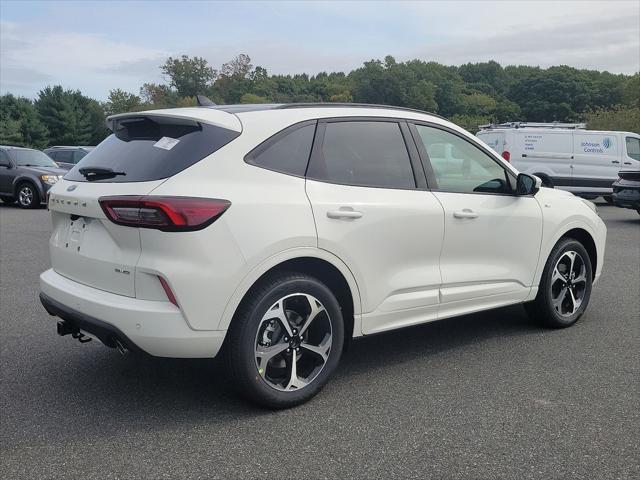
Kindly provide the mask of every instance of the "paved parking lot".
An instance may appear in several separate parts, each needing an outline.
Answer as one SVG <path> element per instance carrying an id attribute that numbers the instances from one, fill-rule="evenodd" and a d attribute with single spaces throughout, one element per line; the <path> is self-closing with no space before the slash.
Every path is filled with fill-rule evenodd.
<path id="1" fill-rule="evenodd" d="M 37 299 L 39 273 L 49 266 L 47 242 L 51 224 L 46 210 L 26 211 L 0 204 L 1 467 L 2 478 L 381 478 L 574 478 L 599 479 L 640 478 L 640 217 L 636 212 L 600 205 L 600 212 L 609 229 L 605 271 L 594 291 L 588 311 L 575 327 L 560 331 L 542 330 L 528 321 L 519 306 L 430 324 L 359 340 L 346 354 L 336 377 L 314 401 L 292 410 L 275 413 L 259 410 L 234 398 L 215 361 L 126 358 L 94 342 L 84 344 L 55 334 L 55 320 L 44 312 Z"/>

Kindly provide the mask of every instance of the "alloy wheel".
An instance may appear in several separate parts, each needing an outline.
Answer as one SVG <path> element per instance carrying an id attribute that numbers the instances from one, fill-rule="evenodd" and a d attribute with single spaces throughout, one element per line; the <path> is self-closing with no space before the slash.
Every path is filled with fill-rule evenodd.
<path id="1" fill-rule="evenodd" d="M 328 360 L 332 343 L 332 328 L 328 313 L 320 301 L 312 295 L 301 293 L 295 293 L 281 298 L 269 308 L 259 323 L 255 339 L 255 365 L 261 378 L 271 387 L 280 391 L 292 391 L 299 390 L 310 384 L 322 371 Z"/>
<path id="2" fill-rule="evenodd" d="M 31 205 L 33 201 L 34 197 L 34 193 L 31 187 L 26 185 L 19 190 L 18 197 L 18 201 L 21 206 L 27 207 Z"/>
<path id="3" fill-rule="evenodd" d="M 553 306 L 556 312 L 563 317 L 570 317 L 576 313 L 580 307 L 584 299 L 587 288 L 587 279 L 586 275 L 587 269 L 584 260 L 580 254 L 574 251 L 566 251 L 560 257 L 556 263 L 552 274 L 551 283 L 551 298 Z"/>

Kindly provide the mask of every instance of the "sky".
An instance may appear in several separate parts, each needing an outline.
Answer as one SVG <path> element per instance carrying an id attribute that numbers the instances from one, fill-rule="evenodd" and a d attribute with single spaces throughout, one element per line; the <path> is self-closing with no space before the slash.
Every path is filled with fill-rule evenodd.
<path id="1" fill-rule="evenodd" d="M 640 0 L 616 1 L 513 0 L 495 1 L 360 1 L 230 2 L 192 1 L 58 1 L 0 0 L 0 93 L 11 93 L 32 98 L 45 86 L 59 84 L 104 101 L 110 90 L 117 87 L 136 94 L 144 82 L 165 82 L 158 67 L 170 56 L 203 56 L 215 68 L 241 53 L 249 54 L 253 65 L 259 65 L 276 74 L 315 73 L 323 71 L 350 71 L 366 61 L 392 55 L 399 61 L 416 58 L 450 65 L 495 60 L 502 64 L 524 64 L 545 67 L 561 64 L 627 74 L 640 71 Z"/>

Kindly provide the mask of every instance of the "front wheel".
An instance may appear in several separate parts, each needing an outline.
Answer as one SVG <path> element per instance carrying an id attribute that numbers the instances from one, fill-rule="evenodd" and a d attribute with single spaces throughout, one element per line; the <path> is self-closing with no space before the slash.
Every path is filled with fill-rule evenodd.
<path id="1" fill-rule="evenodd" d="M 224 352 L 228 372 L 234 385 L 242 395 L 254 402 L 266 407 L 275 409 L 292 407 L 307 401 L 320 391 L 338 365 L 344 341 L 344 325 L 340 307 L 331 290 L 318 280 L 306 275 L 292 272 L 274 275 L 262 281 L 251 290 L 239 309 L 228 332 L 229 337 Z"/>
<path id="2" fill-rule="evenodd" d="M 524 305 L 530 316 L 544 325 L 553 328 L 564 328 L 572 325 L 582 316 L 589 302 L 592 285 L 592 267 L 589 255 L 581 243 L 571 238 L 566 238 L 557 243 L 549 256 L 542 275 L 537 296 L 534 301 Z"/>
<path id="3" fill-rule="evenodd" d="M 37 191 L 33 185 L 29 183 L 22 183 L 18 188 L 18 192 L 17 196 L 18 204 L 21 208 L 27 209 L 36 207 L 40 204 L 40 200 L 39 195 Z"/>

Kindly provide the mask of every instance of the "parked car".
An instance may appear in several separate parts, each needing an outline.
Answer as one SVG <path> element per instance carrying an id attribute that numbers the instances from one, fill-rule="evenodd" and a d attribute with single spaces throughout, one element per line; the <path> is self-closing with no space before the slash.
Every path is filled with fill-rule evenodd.
<path id="1" fill-rule="evenodd" d="M 90 152 L 95 147 L 91 146 L 53 146 L 44 150 L 44 153 L 51 157 L 60 167 L 69 170 Z"/>
<path id="2" fill-rule="evenodd" d="M 634 209 L 640 214 L 640 170 L 636 170 L 634 171 L 620 171 L 618 180 L 613 185 L 613 203 L 618 207 Z"/>
<path id="3" fill-rule="evenodd" d="M 285 104 L 182 108 L 116 115 L 107 120 L 113 133 L 55 184 L 48 199 L 54 225 L 50 245 L 52 268 L 41 274 L 41 301 L 48 312 L 60 318 L 57 333 L 87 340 L 94 336 L 107 346 L 164 357 L 214 357 L 221 351 L 234 385 L 248 398 L 272 408 L 288 407 L 308 400 L 320 390 L 337 367 L 343 349 L 352 338 L 512 304 L 525 304 L 533 317 L 550 327 L 567 327 L 577 321 L 587 308 L 592 286 L 602 272 L 606 230 L 592 203 L 563 191 L 540 187 L 540 180 L 518 171 L 469 133 L 438 116 L 403 108 L 331 104 Z"/>
<path id="4" fill-rule="evenodd" d="M 586 130 L 586 124 L 542 123 L 530 123 L 515 122 L 497 125 L 483 125 L 477 136 L 514 165 L 519 171 L 535 175 L 542 179 L 544 186 L 555 187 L 573 192 L 587 198 L 595 198 L 603 195 L 607 201 L 611 203 L 612 185 L 620 169 L 640 169 L 640 135 L 628 132 Z"/>
<path id="5" fill-rule="evenodd" d="M 34 149 L 0 145 L 0 199 L 6 203 L 12 203 L 16 201 L 21 208 L 34 208 L 46 201 L 46 192 L 67 172 L 62 169 L 50 158 L 42 152 Z"/>

